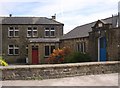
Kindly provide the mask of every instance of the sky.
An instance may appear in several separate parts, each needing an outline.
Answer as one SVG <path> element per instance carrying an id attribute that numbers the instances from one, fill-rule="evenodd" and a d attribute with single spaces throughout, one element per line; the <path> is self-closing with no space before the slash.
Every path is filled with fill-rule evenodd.
<path id="1" fill-rule="evenodd" d="M 111 17 L 113 13 L 113 15 L 118 13 L 118 3 L 120 0 L 0 0 L 0 16 L 9 16 L 9 14 L 12 14 L 13 17 L 22 16 L 27 17 L 25 16 L 40 17 L 45 17 L 52 18 L 50 17 L 56 14 L 56 20 L 62 23 L 64 23 L 64 32 L 65 34 L 69 32 L 71 30 L 78 26 L 89 23 L 95 21 L 99 19 L 102 19 L 110 17 Z"/>

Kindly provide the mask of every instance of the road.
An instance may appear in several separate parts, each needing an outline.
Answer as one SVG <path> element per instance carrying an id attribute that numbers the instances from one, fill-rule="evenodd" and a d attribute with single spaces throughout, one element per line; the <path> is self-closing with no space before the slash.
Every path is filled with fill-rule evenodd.
<path id="1" fill-rule="evenodd" d="M 5 81 L 1 81 L 2 84 L 0 85 L 5 86 L 118 86 L 118 73 L 111 73 L 113 74 L 109 74 L 93 75 L 82 76 L 70 77 L 65 78 L 53 79 L 37 80 L 30 80 L 24 81 L 26 80 L 22 81 L 24 80 L 17 80 Z"/>

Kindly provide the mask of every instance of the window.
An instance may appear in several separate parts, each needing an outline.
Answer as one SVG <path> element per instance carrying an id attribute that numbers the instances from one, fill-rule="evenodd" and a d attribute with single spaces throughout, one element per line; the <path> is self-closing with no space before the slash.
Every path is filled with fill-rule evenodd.
<path id="1" fill-rule="evenodd" d="M 18 27 L 15 27 L 14 32 L 14 36 L 17 37 L 19 36 L 19 32 Z"/>
<path id="2" fill-rule="evenodd" d="M 14 46 L 13 45 L 9 45 L 8 48 L 9 51 L 8 52 L 9 55 L 13 55 L 14 53 Z"/>
<path id="3" fill-rule="evenodd" d="M 27 37 L 37 37 L 38 36 L 37 31 L 37 27 L 33 27 L 32 29 L 32 27 L 28 27 L 27 33 Z"/>
<path id="4" fill-rule="evenodd" d="M 55 48 L 55 46 L 51 46 L 51 53 L 53 53 L 53 51 Z"/>
<path id="5" fill-rule="evenodd" d="M 9 45 L 8 48 L 8 54 L 11 55 L 18 55 L 19 53 L 19 46 L 17 45 L 13 46 L 15 45 Z"/>
<path id="6" fill-rule="evenodd" d="M 55 36 L 55 29 L 53 28 L 51 28 L 50 33 L 51 36 Z"/>
<path id="7" fill-rule="evenodd" d="M 15 45 L 14 48 L 14 55 L 18 55 L 19 53 L 19 49 L 18 45 Z"/>
<path id="8" fill-rule="evenodd" d="M 55 35 L 55 29 L 53 28 L 45 28 L 45 37 L 54 37 Z"/>
<path id="9" fill-rule="evenodd" d="M 18 27 L 9 27 L 8 32 L 8 36 L 11 37 L 18 37 L 19 35 L 19 31 Z"/>
<path id="10" fill-rule="evenodd" d="M 30 27 L 28 27 L 27 33 L 27 37 L 32 37 L 32 28 Z"/>
<path id="11" fill-rule="evenodd" d="M 99 22 L 98 27 L 102 27 L 103 25 L 104 24 L 100 23 Z"/>
<path id="12" fill-rule="evenodd" d="M 33 37 L 37 37 L 37 27 L 33 27 Z"/>
<path id="13" fill-rule="evenodd" d="M 49 46 L 45 46 L 45 56 L 49 56 Z"/>
<path id="14" fill-rule="evenodd" d="M 46 28 L 45 31 L 45 36 L 48 37 L 50 36 L 50 33 L 49 28 Z"/>
<path id="15" fill-rule="evenodd" d="M 53 51 L 55 48 L 55 46 L 54 45 L 48 46 L 50 45 L 46 46 L 45 47 L 45 56 L 49 56 Z"/>
<path id="16" fill-rule="evenodd" d="M 84 42 L 80 43 L 77 43 L 77 51 L 80 52 L 85 53 L 86 51 L 86 43 Z"/>

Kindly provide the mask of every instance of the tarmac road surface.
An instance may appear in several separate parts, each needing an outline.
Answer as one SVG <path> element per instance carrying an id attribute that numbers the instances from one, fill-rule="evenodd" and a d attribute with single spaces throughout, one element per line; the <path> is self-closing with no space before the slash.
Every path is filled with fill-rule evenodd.
<path id="1" fill-rule="evenodd" d="M 37 80 L 16 80 L 4 81 L 0 81 L 1 82 L 1 86 L 118 86 L 118 73 L 113 73 L 111 74 L 107 74 L 93 75 L 81 76 L 71 77 L 63 78 L 53 79 Z"/>

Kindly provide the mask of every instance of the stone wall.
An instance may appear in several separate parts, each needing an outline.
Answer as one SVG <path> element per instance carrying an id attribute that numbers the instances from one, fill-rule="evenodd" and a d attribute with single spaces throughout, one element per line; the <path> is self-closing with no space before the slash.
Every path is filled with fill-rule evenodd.
<path id="1" fill-rule="evenodd" d="M 63 47 L 69 47 L 72 52 L 74 52 L 78 51 L 77 48 L 77 44 L 79 43 L 83 43 L 84 41 L 86 49 L 85 51 L 88 53 L 88 37 L 81 37 L 81 38 L 67 39 L 61 39 L 60 47 L 62 48 Z"/>
<path id="2" fill-rule="evenodd" d="M 11 66 L 0 68 L 0 70 L 1 70 L 3 74 L 2 75 L 2 80 L 39 80 L 43 79 L 58 78 L 66 77 L 77 76 L 87 75 L 102 74 L 114 73 L 118 73 L 119 69 L 118 70 L 118 65 L 120 62 L 116 61 L 112 62 L 95 62 L 83 63 L 67 64 L 56 64 L 52 65 L 54 64 L 48 65 L 31 65 L 15 66 Z"/>

